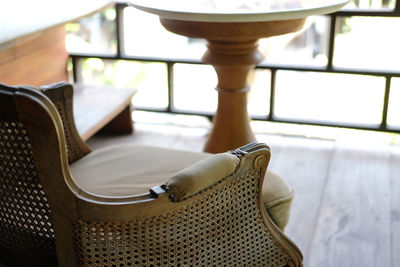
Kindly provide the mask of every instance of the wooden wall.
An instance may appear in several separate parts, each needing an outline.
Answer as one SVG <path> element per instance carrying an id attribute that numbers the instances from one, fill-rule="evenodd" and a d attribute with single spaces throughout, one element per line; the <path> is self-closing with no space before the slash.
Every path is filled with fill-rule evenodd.
<path id="1" fill-rule="evenodd" d="M 65 48 L 65 33 L 64 26 L 58 26 L 24 38 L 19 40 L 13 41 L 8 48 L 0 51 L 0 82 L 8 85 L 29 84 L 38 86 L 48 84 L 64 80 L 68 80 L 66 65 L 67 64 L 68 54 Z"/>

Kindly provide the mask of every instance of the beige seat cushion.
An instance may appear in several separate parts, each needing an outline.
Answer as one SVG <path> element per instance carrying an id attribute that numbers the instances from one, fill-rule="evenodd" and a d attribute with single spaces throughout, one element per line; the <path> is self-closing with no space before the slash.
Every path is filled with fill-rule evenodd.
<path id="1" fill-rule="evenodd" d="M 105 196 L 130 196 L 139 194 L 148 193 L 150 188 L 161 185 L 165 182 L 177 172 L 209 156 L 208 154 L 169 149 L 157 147 L 143 146 L 129 144 L 112 146 L 94 151 L 70 165 L 71 174 L 81 188 L 93 194 Z"/>
<path id="2" fill-rule="evenodd" d="M 279 228 L 283 231 L 289 220 L 291 205 L 294 195 L 294 190 L 280 177 L 274 173 L 268 171 L 264 180 L 262 191 L 262 196 L 265 208 L 267 212 Z"/>
<path id="3" fill-rule="evenodd" d="M 113 146 L 93 151 L 88 155 L 70 165 L 71 174 L 81 188 L 93 194 L 105 196 L 130 196 L 139 194 L 148 193 L 150 188 L 164 184 L 170 178 L 175 174 L 191 165 L 211 156 L 210 154 L 176 150 L 158 147 L 144 146 L 128 144 Z M 279 227 L 283 229 L 287 222 L 289 217 L 290 207 L 290 201 L 293 196 L 293 191 L 288 184 L 283 181 L 279 176 L 268 172 L 263 187 L 263 199 L 268 213 Z"/>

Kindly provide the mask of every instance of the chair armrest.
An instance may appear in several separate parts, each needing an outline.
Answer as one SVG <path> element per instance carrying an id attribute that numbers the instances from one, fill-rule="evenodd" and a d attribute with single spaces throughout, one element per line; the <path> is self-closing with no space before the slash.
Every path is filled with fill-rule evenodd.
<path id="1" fill-rule="evenodd" d="M 170 199 L 173 201 L 181 201 L 205 189 L 214 185 L 224 178 L 235 172 L 239 164 L 240 160 L 236 155 L 229 153 L 223 153 L 212 155 L 203 160 L 192 165 L 177 173 L 166 182 L 166 189 L 169 194 Z"/>
<path id="2" fill-rule="evenodd" d="M 40 87 L 40 89 L 53 103 L 57 109 L 61 118 L 64 129 L 65 136 L 69 163 L 71 163 L 91 152 L 90 148 L 88 146 L 81 138 L 76 128 L 73 113 L 73 89 L 72 85 L 65 82 L 60 82 Z"/>
<path id="3" fill-rule="evenodd" d="M 260 190 L 271 153 L 266 145 L 254 143 L 227 154 L 214 155 L 184 170 L 170 179 L 165 187 L 170 192 L 166 192 L 159 187 L 153 188 L 152 193 L 118 199 L 106 197 L 90 195 L 83 191 L 76 192 L 79 219 L 73 222 L 76 245 L 79 249 L 77 255 L 81 262 L 88 262 L 98 255 L 98 251 L 114 251 L 116 247 L 128 247 L 130 259 L 136 258 L 135 266 L 141 264 L 141 255 L 145 255 L 147 262 L 159 262 L 163 265 L 176 265 L 178 261 L 183 264 L 192 262 L 200 262 L 204 265 L 251 266 L 257 265 L 272 266 L 302 266 L 302 256 L 296 245 L 283 234 L 267 215 L 263 206 Z M 171 193 L 183 198 L 176 202 L 170 200 Z M 125 261 L 125 256 L 117 255 L 114 262 L 119 264 L 118 257 Z M 132 242 L 141 249 L 131 250 Z M 226 165 L 226 168 L 221 168 L 219 164 Z"/>
<path id="4" fill-rule="evenodd" d="M 169 193 L 169 197 L 172 201 L 177 202 L 184 200 L 198 193 L 203 190 L 216 184 L 223 179 L 237 171 L 240 165 L 242 156 L 266 147 L 266 145 L 259 143 L 251 143 L 237 149 L 234 151 L 212 155 L 205 159 L 192 165 L 177 173 L 165 183 L 162 187 L 164 189 Z M 263 157 L 260 162 L 257 158 L 254 164 L 258 164 L 263 165 L 267 159 Z M 242 172 L 246 172 L 248 168 L 242 168 Z"/>

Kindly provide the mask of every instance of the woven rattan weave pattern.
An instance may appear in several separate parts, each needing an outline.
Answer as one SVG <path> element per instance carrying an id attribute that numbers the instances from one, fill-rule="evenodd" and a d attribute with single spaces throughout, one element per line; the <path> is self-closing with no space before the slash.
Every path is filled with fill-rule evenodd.
<path id="1" fill-rule="evenodd" d="M 27 134 L 21 123 L 0 121 L 0 241 L 0 253 L 2 262 L 11 264 L 10 266 L 56 266 L 56 255 L 54 241 L 54 233 L 50 217 L 50 212 L 46 197 L 38 178 L 33 162 L 31 147 Z"/>
<path id="2" fill-rule="evenodd" d="M 256 170 L 236 178 L 229 181 L 216 190 L 209 190 L 199 199 L 181 208 L 162 215 L 135 220 L 124 223 L 116 222 L 94 223 L 96 222 L 85 223 L 81 221 L 75 225 L 76 240 L 78 261 L 84 266 L 254 266 L 286 266 L 290 260 L 287 254 L 274 240 L 265 226 L 258 209 L 258 186 L 260 174 L 260 170 Z"/>
<path id="3" fill-rule="evenodd" d="M 66 123 L 67 123 L 64 118 L 65 118 L 67 111 L 65 110 L 65 106 L 63 106 L 60 102 L 56 102 L 55 105 L 60 115 L 62 120 L 61 121 L 63 125 L 64 131 L 64 135 L 66 143 L 66 150 L 68 155 L 69 161 L 73 161 L 69 159 L 74 159 L 78 157 L 78 151 L 71 137 L 72 135 L 71 130 Z"/>

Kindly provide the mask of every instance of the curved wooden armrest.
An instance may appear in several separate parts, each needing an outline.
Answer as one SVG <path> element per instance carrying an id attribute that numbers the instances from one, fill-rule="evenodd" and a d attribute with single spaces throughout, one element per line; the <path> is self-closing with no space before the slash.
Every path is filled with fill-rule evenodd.
<path id="1" fill-rule="evenodd" d="M 238 177 L 256 169 L 263 169 L 264 173 L 260 177 L 261 186 L 270 157 L 269 147 L 266 144 L 254 142 L 239 148 L 233 151 L 213 155 L 199 162 L 192 165 L 176 174 L 163 185 L 149 189 L 149 193 L 139 195 L 119 197 L 105 197 L 91 194 L 83 190 L 75 191 L 75 195 L 79 197 L 85 204 L 81 207 L 95 206 L 100 205 L 104 211 L 110 208 L 113 209 L 113 214 L 117 213 L 120 218 L 131 218 L 132 214 L 128 212 L 124 215 L 115 207 L 119 206 L 123 210 L 138 209 L 135 205 L 163 198 L 162 202 L 169 198 L 169 204 L 177 205 L 177 202 L 186 202 L 187 198 L 195 197 L 200 193 L 205 190 L 221 183 L 229 177 Z M 89 211 L 85 214 L 93 213 Z"/>
<path id="2" fill-rule="evenodd" d="M 215 154 L 199 162 L 192 165 L 177 173 L 170 179 L 166 182 L 165 187 L 166 190 L 169 194 L 170 199 L 173 201 L 181 201 L 198 193 L 203 190 L 216 184 L 224 178 L 234 173 L 238 168 L 242 156 L 262 148 L 266 149 L 265 145 L 255 143 L 251 143 L 234 151 L 223 153 Z"/>
<path id="3" fill-rule="evenodd" d="M 201 161 L 194 164 L 177 173 L 170 179 L 166 182 L 166 189 L 169 193 L 169 196 L 172 201 L 180 201 L 192 196 L 201 191 L 216 184 L 222 179 L 232 174 L 236 169 L 240 160 L 235 154 L 229 153 L 218 153 L 210 156 Z"/>
<path id="4" fill-rule="evenodd" d="M 76 128 L 73 113 L 73 86 L 66 82 L 60 82 L 40 87 L 40 89 L 53 103 L 57 109 L 62 120 L 65 135 L 69 164 L 81 158 L 91 152 L 90 148 L 88 146 L 81 138 Z"/>

